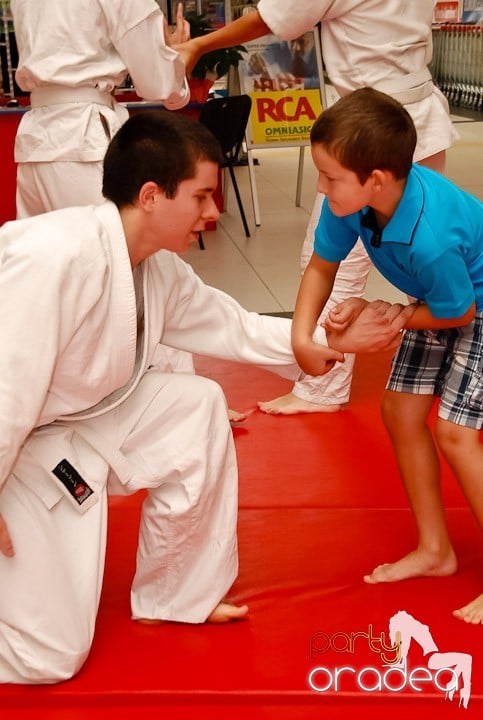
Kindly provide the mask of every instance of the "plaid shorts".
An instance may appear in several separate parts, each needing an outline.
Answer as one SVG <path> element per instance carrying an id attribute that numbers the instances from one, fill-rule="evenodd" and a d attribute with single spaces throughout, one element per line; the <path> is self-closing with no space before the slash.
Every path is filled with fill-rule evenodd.
<path id="1" fill-rule="evenodd" d="M 408 330 L 404 332 L 401 344 L 393 360 L 391 373 L 386 388 L 393 391 L 420 394 L 433 395 L 440 398 L 438 416 L 459 425 L 480 430 L 483 426 L 483 312 L 479 312 L 471 323 L 463 327 L 440 330 Z"/>

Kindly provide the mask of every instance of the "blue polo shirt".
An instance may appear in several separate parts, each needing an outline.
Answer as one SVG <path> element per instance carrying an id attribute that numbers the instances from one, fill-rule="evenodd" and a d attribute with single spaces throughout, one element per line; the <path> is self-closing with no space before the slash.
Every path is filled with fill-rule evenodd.
<path id="1" fill-rule="evenodd" d="M 459 188 L 442 175 L 420 165 L 413 165 L 407 179 L 403 195 L 392 218 L 382 231 L 374 231 L 374 211 L 367 207 L 356 213 L 343 217 L 337 217 L 331 211 L 326 198 L 315 234 L 314 253 L 329 261 L 338 262 L 345 258 L 360 237 L 373 263 L 385 278 L 406 294 L 425 301 L 434 317 L 443 318 L 454 318 L 462 316 L 475 301 L 477 312 L 483 311 L 483 203 Z"/>

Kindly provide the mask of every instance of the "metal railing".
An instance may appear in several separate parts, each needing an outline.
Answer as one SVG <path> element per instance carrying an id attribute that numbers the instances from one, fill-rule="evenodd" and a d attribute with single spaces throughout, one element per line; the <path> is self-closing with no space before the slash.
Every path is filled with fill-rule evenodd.
<path id="1" fill-rule="evenodd" d="M 433 29 L 433 58 L 430 68 L 435 82 L 452 105 L 483 111 L 483 25 L 457 24 L 445 24 Z"/>

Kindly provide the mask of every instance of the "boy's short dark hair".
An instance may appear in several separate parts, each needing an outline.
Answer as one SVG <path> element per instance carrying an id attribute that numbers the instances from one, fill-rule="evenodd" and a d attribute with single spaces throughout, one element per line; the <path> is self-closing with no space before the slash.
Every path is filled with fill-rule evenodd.
<path id="1" fill-rule="evenodd" d="M 169 199 L 175 197 L 179 185 L 182 181 L 195 177 L 197 161 L 209 161 L 219 165 L 223 160 L 219 143 L 209 130 L 201 124 L 185 116 L 165 110 L 159 109 L 138 112 L 128 119 L 111 141 L 104 159 L 103 172 L 103 195 L 120 207 L 131 204 L 135 201 L 141 187 L 147 182 L 155 182 Z"/>
<path id="2" fill-rule="evenodd" d="M 342 98 L 321 114 L 314 124 L 311 131 L 311 144 L 322 144 L 326 151 L 335 158 L 344 167 L 356 173 L 360 182 L 364 184 L 374 169 L 389 170 L 397 180 L 406 178 L 412 165 L 417 136 L 413 121 L 409 114 L 401 104 L 390 96 L 371 88 L 366 87 L 356 90 Z"/>

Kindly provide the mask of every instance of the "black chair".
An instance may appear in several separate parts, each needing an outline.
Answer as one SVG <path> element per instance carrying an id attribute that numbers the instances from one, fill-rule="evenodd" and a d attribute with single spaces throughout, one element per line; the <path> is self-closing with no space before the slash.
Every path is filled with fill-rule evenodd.
<path id="1" fill-rule="evenodd" d="M 250 234 L 234 171 L 245 135 L 246 128 L 251 110 L 251 98 L 245 94 L 212 99 L 206 102 L 200 111 L 199 122 L 205 125 L 210 130 L 220 143 L 224 159 L 221 168 L 228 168 L 246 236 L 250 238 Z M 199 238 L 200 248 L 204 248 L 201 232 Z"/>

